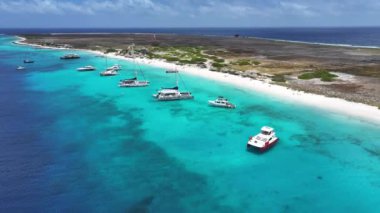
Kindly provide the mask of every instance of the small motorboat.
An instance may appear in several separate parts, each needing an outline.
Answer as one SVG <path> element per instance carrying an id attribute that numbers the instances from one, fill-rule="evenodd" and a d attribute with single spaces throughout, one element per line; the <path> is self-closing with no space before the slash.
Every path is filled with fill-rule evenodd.
<path id="1" fill-rule="evenodd" d="M 71 59 L 78 59 L 81 57 L 77 54 L 67 54 L 65 55 L 60 57 L 60 59 L 66 60 Z"/>
<path id="2" fill-rule="evenodd" d="M 215 107 L 228 108 L 232 109 L 236 108 L 236 106 L 228 101 L 229 100 L 221 96 L 220 96 L 215 100 L 210 100 L 208 101 L 209 105 Z"/>
<path id="3" fill-rule="evenodd" d="M 108 76 L 113 76 L 118 75 L 118 72 L 115 70 L 107 70 L 102 72 L 101 71 L 100 76 L 105 76 L 103 77 Z"/>
<path id="4" fill-rule="evenodd" d="M 121 67 L 123 66 L 116 64 L 108 68 L 106 69 L 108 70 L 112 70 L 119 71 L 123 68 Z"/>
<path id="5" fill-rule="evenodd" d="M 88 65 L 90 66 L 86 66 L 78 68 L 77 67 L 77 71 L 92 71 L 96 70 L 96 68 L 92 66 Z"/>
<path id="6" fill-rule="evenodd" d="M 26 68 L 22 66 L 19 66 L 15 69 L 18 70 L 25 70 Z"/>
<path id="7" fill-rule="evenodd" d="M 166 70 L 166 73 L 178 73 L 178 70 Z"/>
<path id="8" fill-rule="evenodd" d="M 255 136 L 253 137 L 251 136 L 248 141 L 247 145 L 247 149 L 249 150 L 253 149 L 254 151 L 263 152 L 269 149 L 275 145 L 279 140 L 278 136 L 277 138 L 274 129 L 271 127 L 265 126 L 261 128 L 261 132 Z"/>
<path id="9" fill-rule="evenodd" d="M 25 63 L 34 63 L 34 61 L 30 59 L 26 59 L 22 61 Z"/>

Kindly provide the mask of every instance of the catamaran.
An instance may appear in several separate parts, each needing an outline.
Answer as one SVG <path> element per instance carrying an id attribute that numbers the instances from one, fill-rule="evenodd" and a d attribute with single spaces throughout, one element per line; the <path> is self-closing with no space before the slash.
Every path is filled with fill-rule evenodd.
<path id="1" fill-rule="evenodd" d="M 133 77 L 135 78 L 125 79 L 120 81 L 119 86 L 120 87 L 142 87 L 149 86 L 149 81 L 140 81 L 136 78 L 138 77 Z"/>
<path id="2" fill-rule="evenodd" d="M 261 152 L 263 152 L 274 146 L 279 140 L 279 138 L 277 137 L 273 128 L 268 126 L 265 126 L 261 128 L 261 132 L 255 136 L 253 137 L 251 136 L 247 144 L 247 149 L 252 149 Z"/>
<path id="3" fill-rule="evenodd" d="M 215 100 L 210 100 L 208 101 L 209 105 L 215 107 L 228 108 L 232 109 L 237 107 L 236 106 L 228 101 L 229 100 L 221 96 L 220 96 Z"/>
<path id="4" fill-rule="evenodd" d="M 137 71 L 138 73 L 137 68 L 134 73 L 135 74 L 134 78 L 126 79 L 120 81 L 119 86 L 120 87 L 144 87 L 149 86 L 149 81 L 143 80 L 144 81 L 138 80 Z M 132 55 L 134 59 L 134 45 L 132 45 L 129 47 Z M 143 76 L 144 77 L 143 73 L 141 69 L 139 69 L 139 70 Z M 135 60 L 134 63 L 136 64 Z"/>
<path id="5" fill-rule="evenodd" d="M 77 68 L 77 71 L 92 71 L 96 70 L 96 68 L 92 66 L 88 65 L 89 66 L 85 66 L 83 67 Z"/>
<path id="6" fill-rule="evenodd" d="M 161 101 L 168 101 L 181 100 L 192 99 L 195 97 L 190 93 L 192 92 L 183 92 L 179 91 L 178 82 L 178 73 L 176 73 L 176 86 L 172 88 L 164 88 L 158 91 L 156 95 L 155 93 L 153 96 L 156 100 Z"/>

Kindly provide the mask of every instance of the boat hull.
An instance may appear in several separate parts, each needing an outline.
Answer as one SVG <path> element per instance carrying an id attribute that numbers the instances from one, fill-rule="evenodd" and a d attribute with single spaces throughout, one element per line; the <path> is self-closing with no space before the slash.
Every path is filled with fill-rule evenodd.
<path id="1" fill-rule="evenodd" d="M 187 96 L 189 95 L 184 96 L 168 97 L 160 97 L 157 95 L 153 95 L 154 98 L 158 101 L 172 101 L 183 100 L 187 100 L 194 99 L 194 96 Z"/>
<path id="2" fill-rule="evenodd" d="M 84 72 L 95 71 L 95 69 L 88 69 L 84 70 L 76 70 L 79 72 Z"/>
<path id="3" fill-rule="evenodd" d="M 149 82 L 139 82 L 141 83 L 127 84 L 119 84 L 119 87 L 144 87 L 149 86 Z"/>
<path id="4" fill-rule="evenodd" d="M 278 143 L 279 139 L 280 138 L 277 138 L 272 141 L 274 142 L 269 143 L 268 142 L 265 146 L 261 147 L 254 146 L 248 143 L 247 144 L 247 149 L 248 151 L 252 151 L 260 153 L 262 153 L 270 149 Z"/>
<path id="5" fill-rule="evenodd" d="M 232 105 L 218 104 L 212 101 L 209 101 L 209 105 L 213 107 L 223 108 L 234 109 L 235 107 L 235 105 L 230 104 Z"/>
<path id="6" fill-rule="evenodd" d="M 112 73 L 108 74 L 100 73 L 101 78 L 102 77 L 106 77 L 115 76 L 118 74 L 116 73 L 114 73 L 110 74 Z"/>

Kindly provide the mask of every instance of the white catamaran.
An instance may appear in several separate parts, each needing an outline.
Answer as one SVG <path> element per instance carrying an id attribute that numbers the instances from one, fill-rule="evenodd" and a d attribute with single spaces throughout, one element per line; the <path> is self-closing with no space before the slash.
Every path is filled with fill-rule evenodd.
<path id="1" fill-rule="evenodd" d="M 119 87 L 144 87 L 149 86 L 149 81 L 145 80 L 138 80 L 138 70 L 136 69 L 134 73 L 135 74 L 134 78 L 126 79 L 120 81 L 119 83 Z M 131 52 L 131 53 L 134 59 L 134 44 L 133 44 L 129 47 Z M 144 78 L 144 75 L 141 69 L 139 69 L 140 72 L 143 76 Z M 134 62 L 136 65 L 135 59 Z"/>
<path id="2" fill-rule="evenodd" d="M 158 91 L 156 95 L 155 93 L 153 96 L 156 100 L 161 101 L 168 101 L 181 100 L 192 99 L 195 97 L 190 93 L 192 92 L 183 92 L 179 91 L 178 83 L 178 79 L 179 75 L 180 74 L 176 73 L 176 86 L 172 88 L 164 88 Z"/>

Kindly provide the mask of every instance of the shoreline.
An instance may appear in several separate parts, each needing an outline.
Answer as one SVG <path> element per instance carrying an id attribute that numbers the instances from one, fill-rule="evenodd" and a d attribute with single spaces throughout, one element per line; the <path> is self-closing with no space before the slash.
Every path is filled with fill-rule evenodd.
<path id="1" fill-rule="evenodd" d="M 377 107 L 364 104 L 331 97 L 294 90 L 287 87 L 269 83 L 269 81 L 262 81 L 231 74 L 212 71 L 205 68 L 201 68 L 189 65 L 178 65 L 159 59 L 137 58 L 134 59 L 116 55 L 113 53 L 105 53 L 98 51 L 83 49 L 71 49 L 69 50 L 87 51 L 97 55 L 101 55 L 131 62 L 135 62 L 151 66 L 167 69 L 172 69 L 173 67 L 177 67 L 179 71 L 192 75 L 229 84 L 243 89 L 247 89 L 251 92 L 258 92 L 267 94 L 284 100 L 290 102 L 294 101 L 298 104 L 302 104 L 306 106 L 317 108 L 325 110 L 342 115 L 358 118 L 358 119 L 375 123 L 380 124 L 380 111 Z M 26 43 L 26 38 L 19 36 L 15 36 L 18 40 L 14 42 L 14 44 L 31 46 L 40 48 L 53 49 L 70 49 L 68 48 L 64 48 L 48 47 L 40 45 Z"/>

